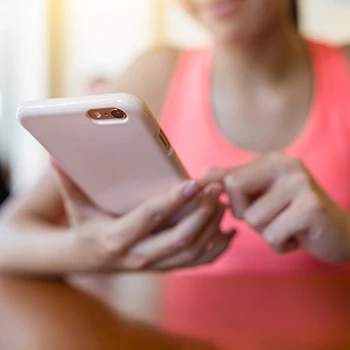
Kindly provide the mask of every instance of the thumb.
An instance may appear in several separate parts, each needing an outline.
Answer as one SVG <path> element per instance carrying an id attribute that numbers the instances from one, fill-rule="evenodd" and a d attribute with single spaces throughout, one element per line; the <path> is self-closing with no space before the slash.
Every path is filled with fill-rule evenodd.
<path id="1" fill-rule="evenodd" d="M 53 168 L 54 169 L 58 179 L 60 191 L 67 211 L 69 215 L 70 220 L 74 220 L 73 224 L 77 224 L 77 223 L 82 221 L 86 218 L 88 210 L 93 206 L 91 202 L 87 197 L 73 181 L 69 177 L 62 169 L 55 160 L 51 159 L 51 163 Z"/>
<path id="2" fill-rule="evenodd" d="M 222 182 L 229 171 L 228 169 L 212 168 L 207 168 L 204 174 L 204 180 L 208 185 L 208 183 L 217 182 Z"/>

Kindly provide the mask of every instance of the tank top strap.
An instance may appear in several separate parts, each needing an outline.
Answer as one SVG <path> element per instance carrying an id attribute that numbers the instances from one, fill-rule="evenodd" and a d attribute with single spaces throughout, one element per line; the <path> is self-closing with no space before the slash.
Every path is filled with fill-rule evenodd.
<path id="1" fill-rule="evenodd" d="M 310 42 L 309 44 L 313 58 L 314 72 L 320 99 L 319 102 L 323 107 L 328 109 L 331 112 L 323 115 L 328 115 L 328 119 L 331 115 L 343 116 L 342 120 L 336 120 L 339 122 L 350 131 L 350 106 L 347 102 L 350 95 L 350 76 L 349 63 L 346 57 L 344 50 L 341 48 L 323 44 L 316 42 Z"/>

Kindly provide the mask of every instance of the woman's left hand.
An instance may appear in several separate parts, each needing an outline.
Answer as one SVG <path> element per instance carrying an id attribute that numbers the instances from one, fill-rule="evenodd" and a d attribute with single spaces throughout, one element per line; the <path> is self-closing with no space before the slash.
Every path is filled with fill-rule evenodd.
<path id="1" fill-rule="evenodd" d="M 246 165 L 224 170 L 213 170 L 208 173 L 208 177 L 212 180 L 222 180 L 225 186 L 228 195 L 234 216 L 245 221 L 257 231 L 261 233 L 263 237 L 272 249 L 278 253 L 284 253 L 303 248 L 316 258 L 329 262 L 345 262 L 350 261 L 350 215 L 339 207 L 329 198 L 312 177 L 299 159 L 289 157 L 279 153 L 265 155 Z"/>

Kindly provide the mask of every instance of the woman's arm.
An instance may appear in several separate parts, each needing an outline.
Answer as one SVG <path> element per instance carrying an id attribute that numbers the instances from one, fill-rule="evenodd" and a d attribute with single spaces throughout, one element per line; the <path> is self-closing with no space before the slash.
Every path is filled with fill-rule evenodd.
<path id="1" fill-rule="evenodd" d="M 50 261 L 55 259 L 56 254 L 64 248 L 58 248 L 67 244 L 62 238 L 68 229 L 64 224 L 65 220 L 64 209 L 57 182 L 53 171 L 49 170 L 40 182 L 28 194 L 9 202 L 2 212 L 0 231 L 0 263 L 5 260 L 14 264 L 14 260 L 20 266 L 25 267 L 30 260 L 34 272 L 36 264 L 43 268 L 41 261 L 46 261 L 49 269 Z M 165 47 L 159 47 L 146 52 L 133 62 L 127 70 L 118 79 L 114 84 L 111 80 L 111 92 L 128 92 L 136 95 L 146 100 L 156 114 L 160 113 L 168 84 L 179 53 L 176 49 Z M 152 83 L 152 89 L 148 88 Z"/>
<path id="2" fill-rule="evenodd" d="M 68 228 L 64 225 L 65 217 L 63 204 L 56 180 L 53 171 L 49 170 L 39 183 L 27 194 L 17 199 L 10 201 L 2 214 L 0 222 L 0 269 L 3 271 L 15 271 L 37 273 L 51 273 L 56 270 L 61 271 L 65 270 L 65 265 L 69 264 L 68 240 L 65 239 L 68 233 Z"/>
<path id="3" fill-rule="evenodd" d="M 22 233 L 27 231 L 42 232 L 52 232 L 60 231 L 65 228 L 63 224 L 65 220 L 64 207 L 55 176 L 53 170 L 49 169 L 36 186 L 27 193 L 18 198 L 11 199 L 5 207 L 1 217 L 1 224 L 6 226 L 11 227 L 11 232 Z M 1 235 L 5 234 L 1 230 Z"/>
<path id="4" fill-rule="evenodd" d="M 189 181 L 161 195 L 150 199 L 125 215 L 117 218 L 112 218 L 100 212 L 69 178 L 59 171 L 58 176 L 63 200 L 70 221 L 69 230 L 54 224 L 53 212 L 47 209 L 43 200 L 47 194 L 42 183 L 39 190 L 30 194 L 31 202 L 27 203 L 24 210 L 17 209 L 3 221 L 3 233 L 0 237 L 0 270 L 7 272 L 48 275 L 62 275 L 72 273 L 101 272 L 114 272 L 159 271 L 177 268 L 201 265 L 211 262 L 225 250 L 231 238 L 221 233 L 219 227 L 225 208 L 217 201 L 222 189 L 221 185 L 213 184 L 205 188 L 195 181 Z M 184 207 L 196 199 L 198 204 L 176 224 L 170 227 L 163 224 Z M 58 203 L 47 201 L 52 209 Z M 30 208 L 30 203 L 35 203 L 34 207 Z"/>
<path id="5" fill-rule="evenodd" d="M 95 207 L 63 173 L 54 174 L 51 170 L 34 189 L 22 198 L 9 205 L 1 220 L 0 251 L 0 267 L 3 271 L 42 274 L 65 274 L 75 272 L 123 271 L 162 270 L 201 265 L 210 262 L 225 250 L 231 237 L 221 234 L 219 226 L 224 210 L 217 200 L 222 188 L 219 184 L 204 189 L 200 184 L 191 181 L 182 189 L 178 188 L 148 201 L 131 212 L 119 218 L 104 217 Z M 169 58 L 176 57 L 167 49 L 159 49 L 155 52 L 146 55 L 135 63 L 120 80 L 118 91 L 128 91 L 144 98 L 148 96 L 154 105 L 158 102 L 155 97 L 163 98 L 166 90 L 162 84 L 169 79 L 171 72 Z M 172 227 L 164 227 L 164 223 L 198 195 L 203 190 L 197 206 Z M 64 224 L 64 208 L 67 208 L 71 224 L 68 229 Z M 57 174 L 61 185 L 55 184 Z M 151 82 L 153 89 L 148 89 Z M 163 67 L 159 68 L 163 59 Z M 167 75 L 164 67 L 168 67 Z"/>
<path id="6" fill-rule="evenodd" d="M 180 51 L 170 47 L 158 47 L 150 50 L 142 55 L 131 64 L 129 68 L 120 76 L 116 82 L 110 81 L 110 92 L 129 92 L 145 100 L 150 106 L 157 116 L 161 111 L 167 88 L 170 79 Z M 8 224 L 13 228 L 22 232 L 33 229 L 38 229 L 49 232 L 63 229 L 56 224 L 64 218 L 64 211 L 62 201 L 53 171 L 49 170 L 37 186 L 31 190 L 28 194 L 17 200 L 9 204 L 4 216 L 2 222 Z"/>

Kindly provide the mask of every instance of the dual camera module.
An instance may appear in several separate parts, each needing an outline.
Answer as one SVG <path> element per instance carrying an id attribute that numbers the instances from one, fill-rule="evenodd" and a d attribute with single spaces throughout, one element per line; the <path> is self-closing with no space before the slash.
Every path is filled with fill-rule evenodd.
<path id="1" fill-rule="evenodd" d="M 119 120 L 125 120 L 127 119 L 127 115 L 123 110 L 116 108 L 107 108 L 103 109 L 96 109 L 88 111 L 87 116 L 91 119 L 97 121 L 110 120 L 114 119 Z"/>

